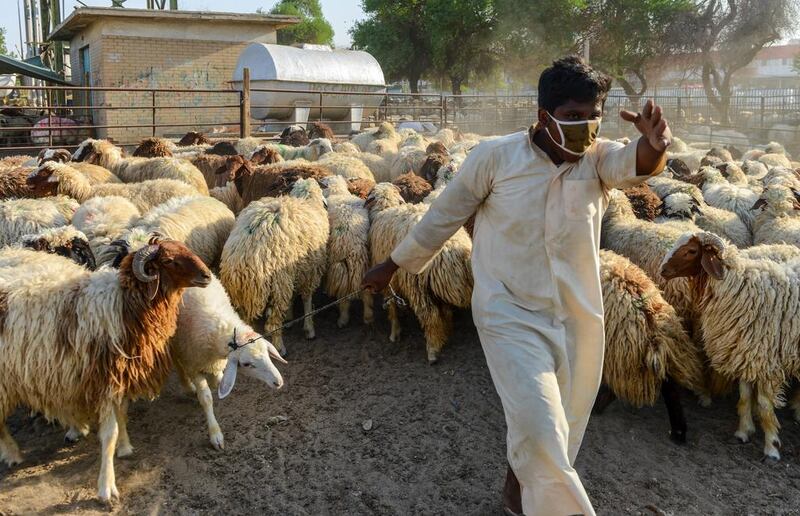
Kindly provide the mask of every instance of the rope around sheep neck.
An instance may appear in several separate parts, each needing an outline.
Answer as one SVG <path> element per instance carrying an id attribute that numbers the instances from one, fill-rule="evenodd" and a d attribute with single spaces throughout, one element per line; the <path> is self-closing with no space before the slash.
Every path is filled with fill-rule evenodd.
<path id="1" fill-rule="evenodd" d="M 309 313 L 290 321 L 275 329 L 257 337 L 253 338 L 242 344 L 238 344 L 236 340 L 236 328 L 234 328 L 232 340 L 227 344 L 233 352 L 261 339 L 271 336 L 284 329 L 337 305 L 341 302 L 351 299 L 361 294 L 367 288 L 361 288 L 337 299 L 310 312 Z M 400 306 L 407 306 L 406 301 L 398 295 L 390 285 L 389 292 L 384 302 L 384 309 L 390 302 L 394 302 Z"/>

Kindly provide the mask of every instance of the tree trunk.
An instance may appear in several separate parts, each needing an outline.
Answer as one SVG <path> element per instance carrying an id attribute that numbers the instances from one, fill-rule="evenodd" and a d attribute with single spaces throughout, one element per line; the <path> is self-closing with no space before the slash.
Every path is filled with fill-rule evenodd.
<path id="1" fill-rule="evenodd" d="M 730 101 L 730 90 L 729 77 L 721 81 L 719 77 L 719 73 L 716 69 L 714 64 L 708 58 L 703 62 L 702 73 L 702 80 L 707 99 L 717 112 L 720 118 L 720 123 L 724 125 L 730 125 L 729 113 Z"/>
<path id="2" fill-rule="evenodd" d="M 409 82 L 409 86 L 412 93 L 419 93 L 419 86 L 420 74 L 414 72 L 410 74 L 408 78 Z"/>
<path id="3" fill-rule="evenodd" d="M 450 76 L 451 86 L 451 91 L 453 95 L 461 95 L 462 79 L 459 77 Z"/>

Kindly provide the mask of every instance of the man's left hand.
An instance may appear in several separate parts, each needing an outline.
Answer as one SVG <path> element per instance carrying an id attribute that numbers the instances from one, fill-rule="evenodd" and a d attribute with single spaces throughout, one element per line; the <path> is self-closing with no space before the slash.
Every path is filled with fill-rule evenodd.
<path id="1" fill-rule="evenodd" d="M 635 113 L 630 111 L 624 110 L 620 112 L 621 118 L 634 124 L 637 129 L 647 141 L 652 148 L 659 153 L 663 153 L 672 142 L 672 136 L 666 120 L 662 115 L 662 108 L 658 106 L 651 100 L 647 100 L 641 113 Z"/>

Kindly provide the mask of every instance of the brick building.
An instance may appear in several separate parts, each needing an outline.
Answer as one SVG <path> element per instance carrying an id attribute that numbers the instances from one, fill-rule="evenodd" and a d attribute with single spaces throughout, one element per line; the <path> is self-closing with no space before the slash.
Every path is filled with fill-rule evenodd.
<path id="1" fill-rule="evenodd" d="M 90 85 L 96 87 L 208 90 L 231 89 L 229 84 L 240 52 L 252 42 L 276 43 L 276 29 L 299 22 L 298 18 L 277 15 L 224 13 L 88 7 L 76 9 L 51 34 L 50 39 L 68 41 L 71 83 L 77 85 Z M 97 136 L 111 139 L 124 145 L 153 134 L 152 123 L 177 125 L 156 128 L 157 135 L 178 135 L 196 127 L 207 131 L 224 128 L 227 132 L 238 131 L 239 110 L 233 106 L 201 110 L 198 106 L 232 106 L 239 103 L 238 93 L 203 93 L 94 91 L 90 94 L 74 96 L 75 105 L 92 105 L 91 118 L 95 125 L 112 127 L 96 129 Z"/>

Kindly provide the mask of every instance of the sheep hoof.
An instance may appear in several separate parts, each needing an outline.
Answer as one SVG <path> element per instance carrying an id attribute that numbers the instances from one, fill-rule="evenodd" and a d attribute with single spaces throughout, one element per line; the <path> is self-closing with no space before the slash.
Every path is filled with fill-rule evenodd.
<path id="1" fill-rule="evenodd" d="M 428 351 L 427 356 L 427 358 L 429 365 L 433 365 L 437 363 L 438 361 L 438 353 L 434 351 Z"/>
<path id="2" fill-rule="evenodd" d="M 211 444 L 215 450 L 219 451 L 223 451 L 225 447 L 224 442 L 224 438 L 223 433 L 219 432 L 210 436 L 210 440 Z"/>
<path id="3" fill-rule="evenodd" d="M 707 408 L 707 407 L 711 406 L 712 402 L 711 397 L 707 395 L 700 395 L 698 398 L 698 404 L 702 407 Z"/>
<path id="4" fill-rule="evenodd" d="M 343 328 L 348 325 L 349 321 L 349 318 L 341 318 L 337 320 L 337 324 L 338 328 Z"/>
<path id="5" fill-rule="evenodd" d="M 98 497 L 100 501 L 106 504 L 110 505 L 113 499 L 119 499 L 119 493 L 116 486 L 112 484 L 113 485 L 107 486 L 103 486 L 98 489 Z"/>
<path id="6" fill-rule="evenodd" d="M 736 431 L 734 435 L 738 439 L 740 443 L 745 444 L 749 442 L 750 438 L 748 433 L 743 431 Z"/>
<path id="7" fill-rule="evenodd" d="M 63 440 L 67 443 L 72 444 L 79 442 L 84 435 L 83 433 L 78 430 L 74 428 L 70 428 L 66 433 Z"/>
<path id="8" fill-rule="evenodd" d="M 670 431 L 669 435 L 671 442 L 681 445 L 686 444 L 686 433 L 684 429 L 680 431 Z"/>
<path id="9" fill-rule="evenodd" d="M 307 340 L 311 340 L 315 339 L 316 335 L 315 336 L 315 332 L 312 328 L 312 330 L 307 330 L 305 333 L 305 335 Z"/>
<path id="10" fill-rule="evenodd" d="M 116 453 L 117 458 L 123 458 L 131 456 L 134 452 L 134 448 L 128 443 L 118 446 Z"/>
<path id="11" fill-rule="evenodd" d="M 768 450 L 770 451 L 765 450 L 765 454 L 762 460 L 762 462 L 769 464 L 777 464 L 780 460 L 780 453 L 776 450 Z"/>
<path id="12" fill-rule="evenodd" d="M 12 451 L 7 455 L 3 457 L 4 462 L 10 467 L 12 467 L 22 463 L 23 459 L 21 453 L 18 451 Z"/>

